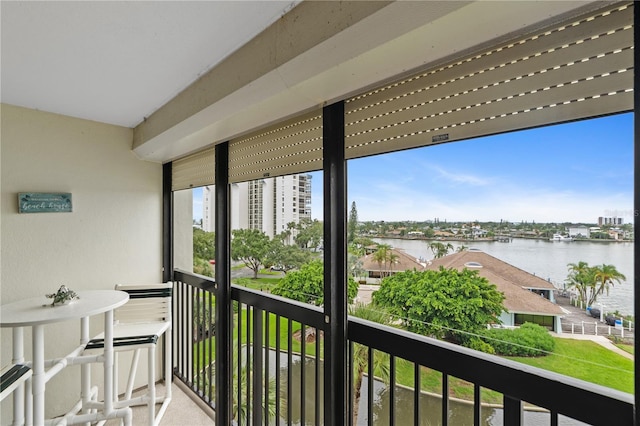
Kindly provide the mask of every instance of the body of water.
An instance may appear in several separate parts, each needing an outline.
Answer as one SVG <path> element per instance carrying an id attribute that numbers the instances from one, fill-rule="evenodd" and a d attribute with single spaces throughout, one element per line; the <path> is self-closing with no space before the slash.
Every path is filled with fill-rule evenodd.
<path id="1" fill-rule="evenodd" d="M 551 281 L 558 288 L 563 289 L 568 273 L 568 264 L 583 261 L 592 266 L 600 264 L 613 264 L 617 270 L 626 276 L 626 280 L 612 285 L 609 295 L 604 294 L 598 297 L 598 303 L 603 303 L 605 311 L 609 312 L 618 311 L 622 314 L 633 314 L 633 285 L 634 277 L 633 242 L 616 243 L 576 241 L 568 242 L 554 242 L 542 240 L 513 238 L 509 243 L 486 241 L 460 242 L 450 241 L 456 250 L 460 245 L 481 250 L 499 259 L 530 273 Z M 387 239 L 373 238 L 375 242 L 387 244 L 395 248 L 402 249 L 412 256 L 429 260 L 434 258 L 433 254 L 429 247 L 430 240 Z"/>

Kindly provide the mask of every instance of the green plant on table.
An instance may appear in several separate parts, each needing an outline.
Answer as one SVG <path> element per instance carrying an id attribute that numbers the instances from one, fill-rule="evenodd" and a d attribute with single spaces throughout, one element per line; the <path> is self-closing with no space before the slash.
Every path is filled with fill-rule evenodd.
<path id="1" fill-rule="evenodd" d="M 48 294 L 45 296 L 48 298 L 52 298 L 53 300 L 51 306 L 55 306 L 58 304 L 65 304 L 80 297 L 73 290 L 69 289 L 63 284 L 56 293 Z"/>

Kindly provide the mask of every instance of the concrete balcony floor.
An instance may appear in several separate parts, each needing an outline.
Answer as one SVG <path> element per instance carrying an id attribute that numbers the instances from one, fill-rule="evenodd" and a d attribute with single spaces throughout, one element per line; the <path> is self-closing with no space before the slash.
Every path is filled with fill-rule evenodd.
<path id="1" fill-rule="evenodd" d="M 161 426 L 210 426 L 215 424 L 212 416 L 214 415 L 212 410 L 202 404 L 191 399 L 189 395 L 189 391 L 182 387 L 180 381 L 175 381 L 172 385 L 172 399 L 168 406 L 166 411 L 159 424 Z M 147 406 L 137 406 L 133 408 L 133 426 L 144 426 L 148 425 Z M 120 419 L 115 419 L 107 422 L 106 426 L 120 426 Z M 157 384 L 156 391 L 158 395 L 164 395 L 164 384 Z M 161 405 L 157 405 L 157 410 L 160 406 Z"/>

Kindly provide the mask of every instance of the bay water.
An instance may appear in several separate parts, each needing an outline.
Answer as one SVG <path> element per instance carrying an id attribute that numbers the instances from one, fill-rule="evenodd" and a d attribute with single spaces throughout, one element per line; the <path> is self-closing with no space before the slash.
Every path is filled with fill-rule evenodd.
<path id="1" fill-rule="evenodd" d="M 633 285 L 634 279 L 633 242 L 595 242 L 587 241 L 555 242 L 537 239 L 512 238 L 510 242 L 478 241 L 442 241 L 446 244 L 450 242 L 456 249 L 462 245 L 468 248 L 479 249 L 494 257 L 551 282 L 559 289 L 565 288 L 568 274 L 568 264 L 583 261 L 592 266 L 607 264 L 614 265 L 618 271 L 625 275 L 626 279 L 612 286 L 608 295 L 604 294 L 598 297 L 596 307 L 602 302 L 605 312 L 618 312 L 623 315 L 633 315 Z M 376 243 L 383 243 L 402 250 L 418 259 L 431 260 L 434 256 L 429 247 L 431 240 L 424 240 L 389 238 L 372 238 Z"/>

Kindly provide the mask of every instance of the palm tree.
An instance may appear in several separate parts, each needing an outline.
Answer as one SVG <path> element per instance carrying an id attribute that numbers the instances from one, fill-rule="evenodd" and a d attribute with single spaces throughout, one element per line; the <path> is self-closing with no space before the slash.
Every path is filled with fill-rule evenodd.
<path id="1" fill-rule="evenodd" d="M 614 265 L 601 264 L 603 265 L 592 267 L 595 279 L 594 286 L 594 290 L 591 296 L 591 300 L 589 301 L 589 305 L 593 305 L 595 303 L 597 296 L 605 292 L 608 296 L 610 286 L 613 286 L 615 281 L 619 283 L 623 280 L 626 280 L 625 275 L 619 272 Z"/>
<path id="2" fill-rule="evenodd" d="M 361 344 L 353 343 L 352 359 L 351 360 L 353 371 L 353 389 L 354 393 L 353 408 L 353 424 L 357 425 L 358 408 L 361 395 L 361 390 L 364 371 L 368 368 L 369 352 L 369 348 Z M 362 319 L 378 323 L 387 325 L 391 323 L 391 317 L 383 308 L 369 304 L 358 303 L 350 309 L 349 314 Z M 389 366 L 389 355 L 379 351 L 374 351 L 372 370 L 375 376 L 387 383 L 390 375 Z M 373 380 L 373 377 L 369 377 L 368 380 Z"/>
<path id="3" fill-rule="evenodd" d="M 393 269 L 394 262 L 395 264 L 399 258 L 399 256 L 392 251 L 394 250 L 390 250 L 387 254 L 385 265 L 386 273 L 387 276 L 390 276 Z"/>
<path id="4" fill-rule="evenodd" d="M 449 251 L 454 249 L 453 245 L 450 243 L 445 244 L 441 242 L 438 241 L 434 242 L 430 242 L 429 247 L 433 253 L 435 258 L 437 259 L 446 256 L 449 252 Z"/>
<path id="5" fill-rule="evenodd" d="M 569 263 L 568 266 L 569 273 L 567 280 L 569 287 L 573 287 L 578 293 L 578 299 L 581 303 L 585 303 L 587 306 L 595 286 L 595 278 L 593 268 L 590 267 L 587 262 L 581 261 L 577 263 Z"/>
<path id="6" fill-rule="evenodd" d="M 388 254 L 391 250 L 391 246 L 384 244 L 379 244 L 377 250 L 373 254 L 373 260 L 378 264 L 380 273 L 380 278 L 383 278 L 384 274 L 383 273 L 383 269 L 382 265 L 387 263 Z"/>

